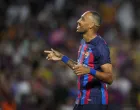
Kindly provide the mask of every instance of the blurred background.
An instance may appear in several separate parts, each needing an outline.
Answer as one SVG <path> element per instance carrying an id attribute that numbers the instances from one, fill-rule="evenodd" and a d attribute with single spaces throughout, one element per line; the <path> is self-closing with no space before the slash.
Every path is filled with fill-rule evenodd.
<path id="1" fill-rule="evenodd" d="M 60 62 L 46 61 L 46 56 L 43 51 L 46 49 L 50 49 L 51 47 L 60 51 L 64 54 L 73 59 L 76 60 L 78 47 L 82 36 L 76 32 L 77 21 L 83 13 L 88 10 L 97 10 L 101 14 L 103 21 L 102 25 L 99 31 L 99 33 L 108 43 L 111 53 L 111 58 L 114 69 L 114 82 L 109 88 L 109 110 L 140 110 L 140 39 L 140 0 L 0 0 L 0 108 L 3 110 L 71 110 L 73 108 L 77 90 L 76 81 L 76 75 L 66 66 Z"/>

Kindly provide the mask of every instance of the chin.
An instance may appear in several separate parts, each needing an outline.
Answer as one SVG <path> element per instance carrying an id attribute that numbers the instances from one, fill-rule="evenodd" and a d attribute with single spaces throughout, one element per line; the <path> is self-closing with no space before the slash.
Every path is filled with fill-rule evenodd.
<path id="1" fill-rule="evenodd" d="M 82 34 L 86 33 L 77 29 L 76 32 L 80 33 L 81 34 Z"/>
<path id="2" fill-rule="evenodd" d="M 76 31 L 82 35 L 86 32 Z"/>
<path id="3" fill-rule="evenodd" d="M 76 30 L 76 32 L 81 32 L 81 31 L 80 27 L 77 27 Z"/>
<path id="4" fill-rule="evenodd" d="M 76 31 L 77 32 L 81 32 L 78 28 Z"/>

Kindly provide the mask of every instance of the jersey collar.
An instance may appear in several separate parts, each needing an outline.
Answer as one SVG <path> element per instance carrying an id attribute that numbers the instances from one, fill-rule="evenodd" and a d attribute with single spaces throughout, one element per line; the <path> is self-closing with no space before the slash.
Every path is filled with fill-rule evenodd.
<path id="1" fill-rule="evenodd" d="M 90 41 L 85 43 L 90 44 L 91 44 L 95 46 L 97 45 L 97 41 L 99 40 L 99 36 L 98 35 Z"/>

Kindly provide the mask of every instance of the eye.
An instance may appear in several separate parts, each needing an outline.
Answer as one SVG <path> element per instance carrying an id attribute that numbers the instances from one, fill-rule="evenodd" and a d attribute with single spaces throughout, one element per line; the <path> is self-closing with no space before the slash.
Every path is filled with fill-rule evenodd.
<path id="1" fill-rule="evenodd" d="M 80 18 L 84 21 L 85 20 L 84 17 L 82 17 Z"/>

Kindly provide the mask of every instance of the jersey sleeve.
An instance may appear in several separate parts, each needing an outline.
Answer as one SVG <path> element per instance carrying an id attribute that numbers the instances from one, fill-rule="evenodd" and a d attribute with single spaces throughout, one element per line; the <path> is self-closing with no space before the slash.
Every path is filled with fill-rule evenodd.
<path id="1" fill-rule="evenodd" d="M 100 44 L 98 48 L 99 52 L 99 57 L 100 55 L 99 59 L 99 63 L 102 65 L 107 63 L 111 63 L 110 56 L 110 51 L 107 44 Z"/>

